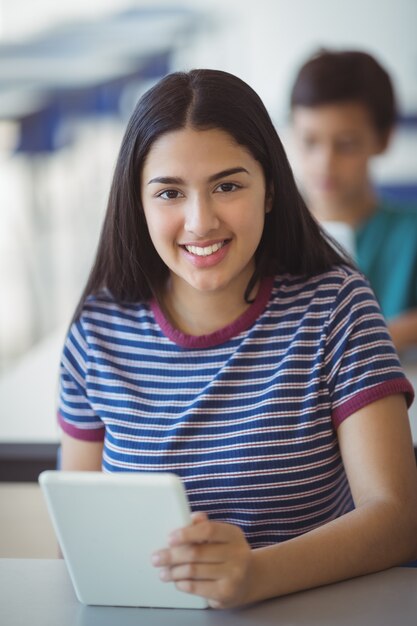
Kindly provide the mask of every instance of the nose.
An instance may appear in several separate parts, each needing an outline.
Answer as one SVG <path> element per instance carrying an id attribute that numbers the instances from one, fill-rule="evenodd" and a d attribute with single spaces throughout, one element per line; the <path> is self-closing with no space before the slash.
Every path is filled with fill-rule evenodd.
<path id="1" fill-rule="evenodd" d="M 318 162 L 320 170 L 322 174 L 331 174 L 333 171 L 335 163 L 335 156 L 334 149 L 330 146 L 322 146 L 319 153 L 319 157 Z"/>
<path id="2" fill-rule="evenodd" d="M 195 196 L 190 198 L 186 208 L 185 221 L 184 228 L 188 233 L 193 234 L 200 238 L 207 236 L 212 231 L 219 227 L 220 221 L 216 214 L 210 198 L 203 194 L 196 194 Z"/>

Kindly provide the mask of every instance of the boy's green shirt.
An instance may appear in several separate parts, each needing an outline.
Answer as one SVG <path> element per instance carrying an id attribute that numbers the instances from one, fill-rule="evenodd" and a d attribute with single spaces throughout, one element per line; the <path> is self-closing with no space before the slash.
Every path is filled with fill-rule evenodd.
<path id="1" fill-rule="evenodd" d="M 358 267 L 367 277 L 381 306 L 382 312 L 386 319 L 390 320 L 409 309 L 417 307 L 417 205 L 397 205 L 393 202 L 382 200 L 373 215 L 356 230 L 356 251 Z"/>

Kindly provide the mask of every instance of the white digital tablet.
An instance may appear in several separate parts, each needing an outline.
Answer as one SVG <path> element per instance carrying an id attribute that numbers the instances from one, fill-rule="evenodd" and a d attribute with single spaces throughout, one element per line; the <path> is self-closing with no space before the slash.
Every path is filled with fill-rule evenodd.
<path id="1" fill-rule="evenodd" d="M 161 473 L 121 473 L 46 471 L 39 475 L 39 482 L 46 499 L 48 509 L 78 600 L 84 604 L 97 605 L 185 608 L 207 608 L 207 603 L 203 598 L 176 590 L 174 583 L 164 583 L 159 578 L 158 569 L 151 565 L 151 556 L 154 551 L 166 547 L 169 532 L 190 522 L 190 511 L 185 491 L 180 479 L 175 474 Z"/>

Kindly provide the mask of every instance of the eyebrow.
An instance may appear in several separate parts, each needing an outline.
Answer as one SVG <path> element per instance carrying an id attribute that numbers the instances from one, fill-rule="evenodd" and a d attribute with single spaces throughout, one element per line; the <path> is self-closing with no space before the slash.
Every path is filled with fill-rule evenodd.
<path id="1" fill-rule="evenodd" d="M 249 175 L 249 171 L 242 167 L 237 167 L 224 170 L 212 175 L 208 178 L 208 182 L 213 182 L 217 180 L 234 174 L 241 173 L 245 173 Z M 185 184 L 185 182 L 182 178 L 178 177 L 165 177 L 156 177 L 150 180 L 147 184 L 157 183 L 164 184 Z"/>

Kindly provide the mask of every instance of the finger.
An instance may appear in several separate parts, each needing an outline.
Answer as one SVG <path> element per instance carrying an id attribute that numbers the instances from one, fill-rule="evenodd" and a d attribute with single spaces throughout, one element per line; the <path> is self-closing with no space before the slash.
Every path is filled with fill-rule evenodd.
<path id="1" fill-rule="evenodd" d="M 239 528 L 230 524 L 206 520 L 174 531 L 169 535 L 168 542 L 169 546 L 180 545 L 190 543 L 201 543 L 205 542 L 222 543 L 226 543 L 230 541 L 235 537 L 242 533 Z"/>
<path id="2" fill-rule="evenodd" d="M 207 521 L 208 519 L 208 515 L 204 512 L 199 511 L 191 514 L 191 520 L 192 524 L 198 523 L 203 521 Z"/>
<path id="3" fill-rule="evenodd" d="M 169 566 L 187 563 L 220 563 L 226 560 L 227 551 L 224 544 L 219 544 L 206 543 L 202 544 L 188 544 L 174 547 L 156 552 L 153 556 L 152 561 L 155 566 Z"/>
<path id="4" fill-rule="evenodd" d="M 175 582 L 176 588 L 183 592 L 190 594 L 197 595 L 206 599 L 211 608 L 227 608 L 227 603 L 223 601 L 221 590 L 221 585 L 218 581 L 196 580 L 182 580 Z"/>
<path id="5" fill-rule="evenodd" d="M 174 583 L 176 588 L 186 593 L 202 596 L 208 600 L 217 601 L 217 582 L 213 581 L 201 580 L 181 580 Z"/>
<path id="6" fill-rule="evenodd" d="M 193 512 L 195 513 L 191 513 L 191 524 L 196 524 L 208 520 L 208 517 L 206 513 L 202 512 Z M 156 555 L 158 554 L 162 555 L 163 551 L 162 549 L 160 550 L 155 552 L 152 556 L 152 560 L 154 560 L 154 555 L 156 561 Z M 177 529 L 180 530 L 182 529 Z M 178 531 L 173 531 L 176 532 Z"/>
<path id="7" fill-rule="evenodd" d="M 219 601 L 213 600 L 208 599 L 208 604 L 210 608 L 215 609 L 220 609 L 227 608 L 226 606 Z"/>
<path id="8" fill-rule="evenodd" d="M 209 563 L 187 563 L 168 568 L 164 568 L 158 573 L 162 581 L 172 581 L 177 582 L 183 580 L 198 580 L 213 581 L 221 579 L 224 575 L 224 569 L 222 565 Z"/>

